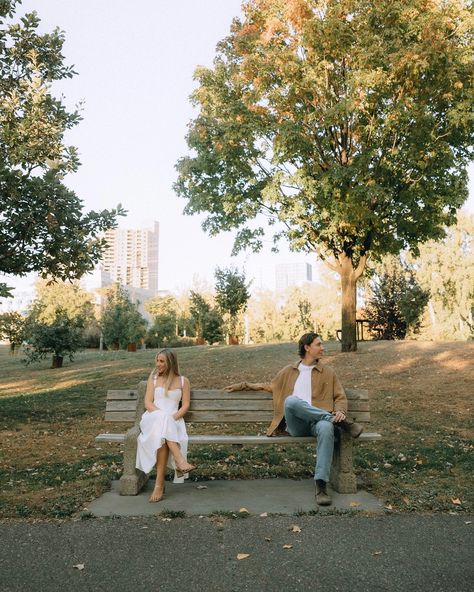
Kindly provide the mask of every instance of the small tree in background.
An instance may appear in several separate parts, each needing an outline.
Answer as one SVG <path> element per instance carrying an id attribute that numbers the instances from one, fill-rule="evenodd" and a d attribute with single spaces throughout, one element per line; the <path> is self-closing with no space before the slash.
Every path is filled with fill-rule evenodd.
<path id="1" fill-rule="evenodd" d="M 404 339 L 408 331 L 415 333 L 419 331 L 423 312 L 429 300 L 429 291 L 424 289 L 419 285 L 413 272 L 408 266 L 403 264 L 397 258 L 389 258 L 372 279 L 371 284 L 372 294 L 365 309 L 365 315 L 369 323 L 369 329 L 373 330 L 377 329 L 382 339 L 392 340 L 397 339 Z"/>
<path id="2" fill-rule="evenodd" d="M 69 356 L 70 361 L 73 361 L 73 357 L 76 352 L 83 348 L 84 342 L 84 319 L 80 317 L 71 320 L 66 311 L 59 307 L 55 310 L 55 315 L 53 321 L 41 321 L 35 313 L 31 314 L 28 318 L 25 327 L 25 334 L 27 337 L 27 343 L 24 349 L 26 364 L 39 361 L 43 359 L 49 354 L 53 353 L 52 368 L 61 368 L 64 356 Z"/>
<path id="3" fill-rule="evenodd" d="M 191 318 L 194 324 L 195 335 L 198 341 L 206 341 L 212 343 L 222 341 L 223 337 L 223 320 L 221 315 L 218 310 L 210 305 L 201 294 L 191 290 L 190 295 L 190 310 Z"/>
<path id="4" fill-rule="evenodd" d="M 138 310 L 137 305 L 132 302 L 126 289 L 117 283 L 107 292 L 107 297 L 106 304 L 101 317 L 101 325 L 104 339 L 107 346 L 114 349 L 123 348 L 127 348 L 128 344 L 135 344 L 141 338 L 145 336 L 147 328 L 147 323 Z"/>
<path id="5" fill-rule="evenodd" d="M 20 346 L 24 338 L 25 318 L 18 311 L 10 311 L 0 315 L 0 338 L 9 340 L 10 347 L 10 353 L 14 354 L 16 349 Z"/>
<path id="6" fill-rule="evenodd" d="M 245 273 L 238 273 L 238 270 L 231 268 L 216 268 L 215 273 L 216 285 L 215 283 L 216 301 L 220 309 L 226 318 L 230 342 L 236 340 L 236 331 L 238 319 L 238 315 L 246 310 L 248 301 L 250 297 L 249 286 L 246 282 Z"/>

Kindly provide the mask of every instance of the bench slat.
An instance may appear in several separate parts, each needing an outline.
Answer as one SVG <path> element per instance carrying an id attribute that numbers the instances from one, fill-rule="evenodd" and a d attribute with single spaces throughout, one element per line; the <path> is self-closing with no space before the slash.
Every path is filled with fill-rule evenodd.
<path id="1" fill-rule="evenodd" d="M 185 417 L 185 422 L 206 423 L 258 423 L 262 422 L 269 423 L 273 420 L 273 411 L 261 411 L 256 419 L 255 411 L 235 410 L 225 410 L 215 411 L 209 410 L 189 411 Z M 349 412 L 349 417 L 354 419 L 359 422 L 368 423 L 370 420 L 370 412 Z"/>
<path id="2" fill-rule="evenodd" d="M 135 410 L 133 411 L 106 412 L 105 417 L 105 422 L 135 423 Z"/>
<path id="3" fill-rule="evenodd" d="M 223 435 L 189 435 L 189 444 L 276 444 L 295 444 L 303 442 L 311 442 L 315 439 L 312 437 L 277 437 L 255 436 Z M 99 435 L 94 439 L 98 442 L 114 442 L 121 443 L 125 441 L 125 433 L 120 434 L 104 433 Z M 357 439 L 361 441 L 369 441 L 381 439 L 382 435 L 374 432 L 365 432 Z"/>
<path id="4" fill-rule="evenodd" d="M 137 390 L 129 389 L 124 390 L 111 390 L 107 391 L 107 400 L 121 400 L 125 399 L 132 400 L 136 400 L 137 396 Z"/>

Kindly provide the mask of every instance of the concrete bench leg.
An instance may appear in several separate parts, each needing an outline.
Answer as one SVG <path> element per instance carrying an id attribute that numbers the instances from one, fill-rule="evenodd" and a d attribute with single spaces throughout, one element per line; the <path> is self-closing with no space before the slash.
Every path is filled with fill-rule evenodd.
<path id="1" fill-rule="evenodd" d="M 148 475 L 135 468 L 136 461 L 137 445 L 137 440 L 139 433 L 139 426 L 134 426 L 133 428 L 129 429 L 126 435 L 124 447 L 124 469 L 122 477 L 120 479 L 120 495 L 128 496 L 137 495 L 148 480 Z"/>
<path id="2" fill-rule="evenodd" d="M 353 469 L 353 457 L 352 453 L 353 445 L 353 441 L 349 434 L 345 432 L 341 432 L 339 437 L 335 442 L 332 466 L 331 471 L 330 482 L 334 490 L 340 493 L 357 493 L 356 476 Z"/>

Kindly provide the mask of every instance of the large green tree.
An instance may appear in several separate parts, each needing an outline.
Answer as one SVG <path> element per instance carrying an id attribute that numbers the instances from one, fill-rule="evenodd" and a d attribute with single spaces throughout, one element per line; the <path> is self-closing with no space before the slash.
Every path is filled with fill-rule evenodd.
<path id="1" fill-rule="evenodd" d="M 63 184 L 64 175 L 76 170 L 79 164 L 76 148 L 65 144 L 64 133 L 80 121 L 79 110 L 69 112 L 61 98 L 56 98 L 52 92 L 52 83 L 72 77 L 75 73 L 72 67 L 65 65 L 62 50 L 65 35 L 57 29 L 49 34 L 38 34 L 39 17 L 34 12 L 15 20 L 14 16 L 17 0 L 3 0 L 0 4 L 0 273 L 15 275 L 37 272 L 43 277 L 76 278 L 91 270 L 97 262 L 105 245 L 101 232 L 115 226 L 117 215 L 123 215 L 123 208 L 84 213 L 82 201 Z M 9 295 L 10 290 L 5 283 L 0 283 L 0 296 Z"/>
<path id="2" fill-rule="evenodd" d="M 473 98 L 473 22 L 472 1 L 398 0 L 376 2 L 365 0 L 250 0 L 243 3 L 243 19 L 233 21 L 230 35 L 219 44 L 213 67 L 196 69 L 197 88 L 191 98 L 199 113 L 190 125 L 187 141 L 192 154 L 179 160 L 176 192 L 187 199 L 186 214 L 207 213 L 203 226 L 211 235 L 238 228 L 235 247 L 261 249 L 265 228 L 259 221 L 265 213 L 273 225 L 274 240 L 285 237 L 293 249 L 315 253 L 340 275 L 342 294 L 342 350 L 356 350 L 356 287 L 370 254 L 375 258 L 417 247 L 420 242 L 443 237 L 443 226 L 454 223 L 457 210 L 467 197 L 466 164 L 471 157 L 474 125 Z"/>

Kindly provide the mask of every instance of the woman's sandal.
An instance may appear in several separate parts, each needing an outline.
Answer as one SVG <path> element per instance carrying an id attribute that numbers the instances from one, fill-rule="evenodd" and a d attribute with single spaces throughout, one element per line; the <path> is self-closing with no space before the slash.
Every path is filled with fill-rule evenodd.
<path id="1" fill-rule="evenodd" d="M 162 486 L 161 490 L 155 487 L 149 499 L 149 502 L 154 503 L 161 501 L 163 499 L 165 491 L 165 486 L 163 483 L 163 488 Z M 155 497 L 157 498 L 153 499 L 152 499 L 154 495 L 155 491 L 155 490 L 160 491 L 160 494 Z"/>
<path id="2" fill-rule="evenodd" d="M 189 467 L 185 469 L 178 469 L 180 468 L 176 467 L 176 474 L 178 477 L 182 477 L 186 474 L 196 469 L 197 467 L 193 465 L 189 465 Z"/>

